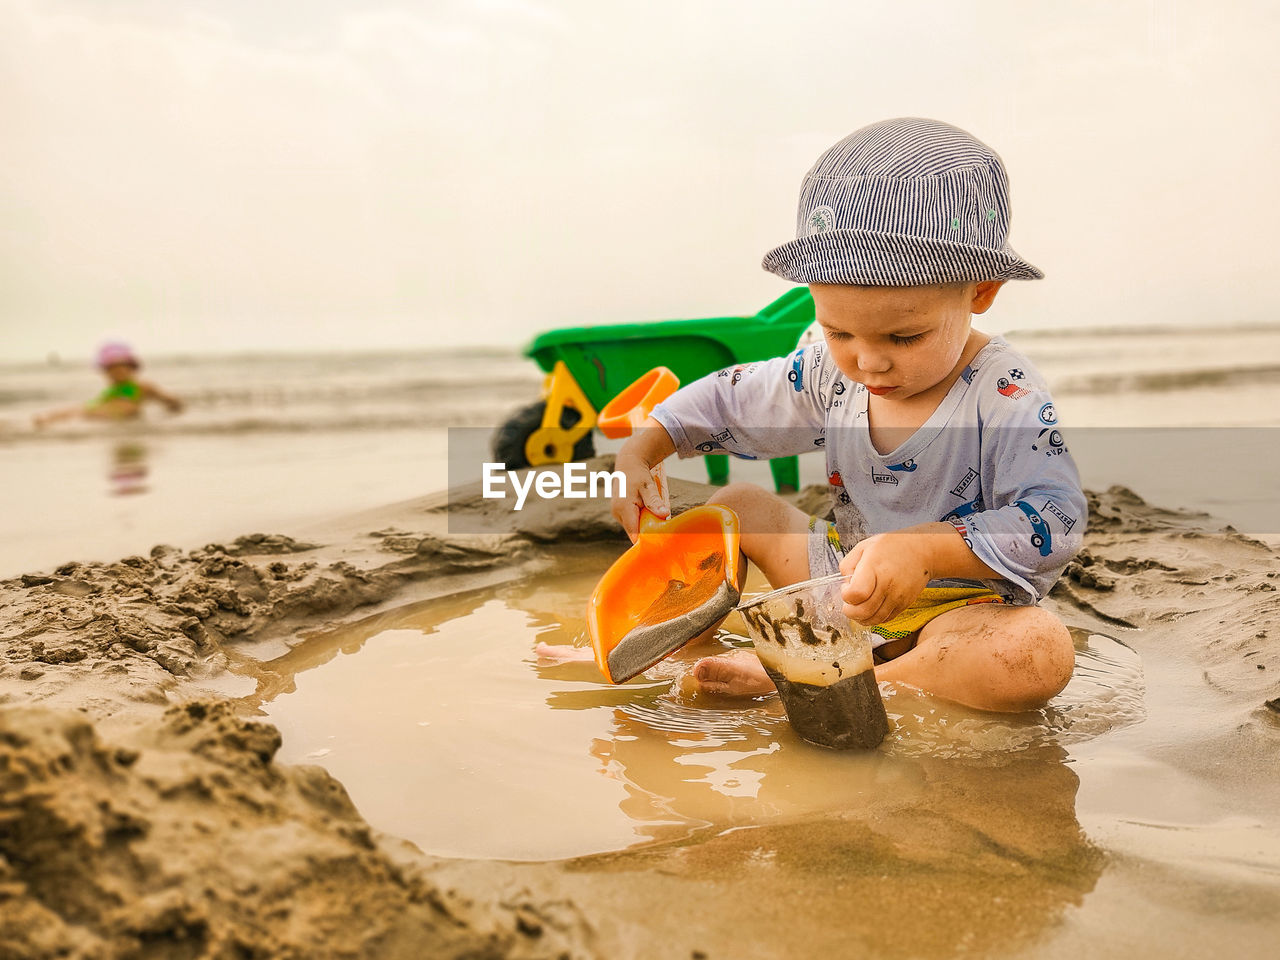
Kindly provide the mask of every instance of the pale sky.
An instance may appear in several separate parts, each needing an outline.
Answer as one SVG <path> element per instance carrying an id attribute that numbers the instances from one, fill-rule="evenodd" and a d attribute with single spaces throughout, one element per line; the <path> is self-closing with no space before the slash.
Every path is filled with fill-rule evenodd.
<path id="1" fill-rule="evenodd" d="M 788 287 L 758 267 L 765 250 L 792 237 L 799 180 L 821 151 L 857 127 L 890 116 L 932 116 L 967 128 L 1002 154 L 1013 180 L 1013 245 L 1049 279 L 1008 285 L 985 329 L 1160 323 L 1275 322 L 1278 85 L 1274 78 L 1280 7 L 1260 0 L 1111 0 L 1047 3 L 1018 0 L 645 0 L 439 0 L 425 3 L 340 0 L 0 0 L 0 337 L 6 360 L 85 356 L 106 336 L 129 338 L 143 353 L 519 344 L 554 326 L 754 312 Z"/>

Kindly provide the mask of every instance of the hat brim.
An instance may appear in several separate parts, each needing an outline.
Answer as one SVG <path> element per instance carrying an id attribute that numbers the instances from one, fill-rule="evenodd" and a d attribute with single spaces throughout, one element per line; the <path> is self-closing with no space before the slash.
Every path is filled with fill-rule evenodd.
<path id="1" fill-rule="evenodd" d="M 942 283 L 993 280 L 1028 280 L 1044 278 L 1043 272 L 1020 257 L 1007 243 L 999 250 L 945 240 L 857 230 L 834 230 L 797 239 L 781 245 L 768 252 L 761 262 L 765 270 L 796 283 L 835 283 L 874 286 L 918 286 Z"/>

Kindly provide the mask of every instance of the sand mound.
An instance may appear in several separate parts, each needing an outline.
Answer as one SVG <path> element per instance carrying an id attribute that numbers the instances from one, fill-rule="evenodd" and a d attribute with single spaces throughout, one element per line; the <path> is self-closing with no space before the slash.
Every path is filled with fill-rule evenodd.
<path id="1" fill-rule="evenodd" d="M 1186 655 L 1202 666 L 1207 681 L 1262 708 L 1267 698 L 1275 696 L 1280 685 L 1280 646 L 1275 640 L 1278 631 L 1280 570 L 1275 551 L 1267 544 L 1219 525 L 1206 515 L 1153 507 L 1125 487 L 1114 487 L 1102 494 L 1090 494 L 1090 519 L 1084 547 L 1052 591 L 1051 598 L 1094 620 L 1099 627 L 1142 628 L 1132 643 L 1145 653 Z"/>
<path id="2" fill-rule="evenodd" d="M 167 710 L 159 722 L 103 738 L 82 715 L 31 708 L 0 710 L 0 816 L 6 829 L 0 835 L 0 955 L 15 957 L 245 958 L 510 956 L 547 955 L 562 938 L 532 904 L 477 908 L 439 890 L 409 867 L 397 865 L 379 845 L 337 781 L 320 767 L 281 767 L 272 761 L 281 739 L 275 728 L 236 717 L 226 703 L 195 702 Z"/>
<path id="3" fill-rule="evenodd" d="M 209 676 L 225 669 L 227 642 L 269 636 L 274 625 L 289 630 L 300 620 L 340 615 L 390 596 L 405 578 L 395 570 L 364 572 L 343 561 L 286 560 L 252 561 L 244 537 L 229 548 L 217 544 L 187 553 L 161 545 L 149 557 L 133 556 L 114 563 L 65 564 L 49 575 L 29 575 L 0 584 L 0 697 L 12 702 L 44 701 L 90 709 L 95 715 L 110 715 L 121 702 L 165 704 L 181 679 Z M 270 543 L 269 554 L 283 553 L 282 538 L 262 538 Z"/>

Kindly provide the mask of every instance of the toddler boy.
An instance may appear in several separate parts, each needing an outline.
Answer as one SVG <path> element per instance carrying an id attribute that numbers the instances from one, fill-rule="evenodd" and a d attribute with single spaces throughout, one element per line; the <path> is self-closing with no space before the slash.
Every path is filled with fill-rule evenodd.
<path id="1" fill-rule="evenodd" d="M 978 709 L 1016 711 L 1040 707 L 1066 685 L 1075 659 L 1070 635 L 1058 618 L 1036 605 L 1081 545 L 1087 506 L 1042 376 L 1002 338 L 972 329 L 970 316 L 987 311 L 1005 281 L 1044 276 L 1008 246 L 1008 181 L 1002 162 L 990 148 L 959 128 L 933 120 L 905 118 L 865 126 L 827 150 L 805 177 L 800 196 L 797 237 L 765 255 L 766 270 L 810 287 L 825 340 L 784 357 L 717 372 L 684 387 L 662 404 L 620 450 L 615 468 L 627 475 L 626 492 L 612 508 L 634 541 L 641 504 L 665 517 L 651 470 L 674 452 L 685 458 L 712 450 L 750 458 L 782 457 L 821 448 L 834 501 L 834 527 L 754 485 L 732 483 L 710 500 L 733 508 L 741 519 L 741 549 L 776 588 L 839 571 L 849 577 L 842 590 L 846 615 L 876 631 L 876 678 L 903 682 Z M 742 652 L 699 660 L 692 675 L 704 690 L 745 696 L 773 689 L 755 655 Z"/>

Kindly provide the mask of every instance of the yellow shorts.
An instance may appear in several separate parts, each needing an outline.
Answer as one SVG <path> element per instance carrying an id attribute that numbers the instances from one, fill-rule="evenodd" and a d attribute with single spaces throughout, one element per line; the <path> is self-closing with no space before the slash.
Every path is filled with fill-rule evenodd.
<path id="1" fill-rule="evenodd" d="M 912 635 L 940 614 L 965 606 L 987 603 L 1004 603 L 1003 598 L 989 589 L 981 588 L 946 587 L 926 587 L 916 601 L 898 616 L 881 624 L 870 626 L 871 630 L 887 640 L 901 639 Z"/>
<path id="2" fill-rule="evenodd" d="M 961 607 L 985 603 L 1005 603 L 1004 599 L 989 589 L 981 587 L 926 587 L 919 597 L 903 612 L 889 621 L 869 628 L 881 638 L 872 645 L 877 646 L 890 641 L 910 637 L 938 615 Z M 810 577 L 819 577 L 838 572 L 840 560 L 844 555 L 835 526 L 816 517 L 810 517 L 809 528 L 810 533 L 809 546 Z"/>

